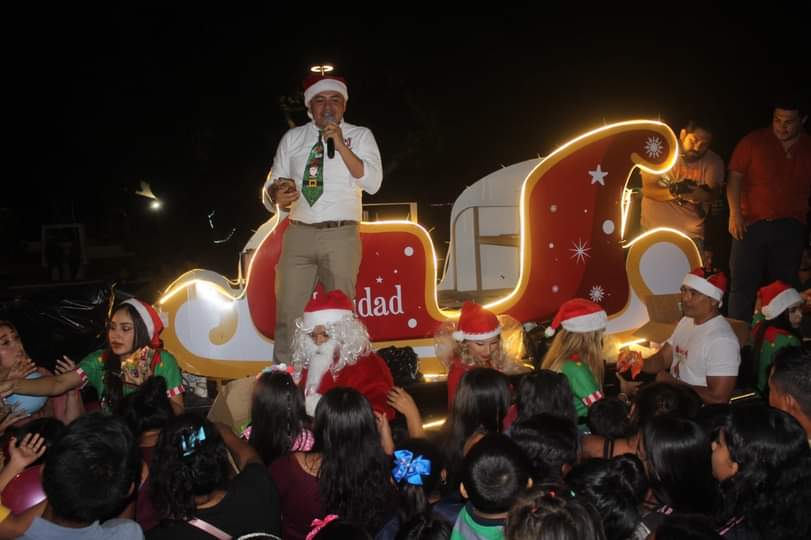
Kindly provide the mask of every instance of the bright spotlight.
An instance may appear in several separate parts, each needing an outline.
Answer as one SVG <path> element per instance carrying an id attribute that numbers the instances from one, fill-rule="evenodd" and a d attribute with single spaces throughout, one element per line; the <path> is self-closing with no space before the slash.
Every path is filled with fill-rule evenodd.
<path id="1" fill-rule="evenodd" d="M 157 211 L 158 210 L 162 207 L 162 204 L 158 199 L 154 200 L 150 203 L 150 207 L 153 211 Z"/>

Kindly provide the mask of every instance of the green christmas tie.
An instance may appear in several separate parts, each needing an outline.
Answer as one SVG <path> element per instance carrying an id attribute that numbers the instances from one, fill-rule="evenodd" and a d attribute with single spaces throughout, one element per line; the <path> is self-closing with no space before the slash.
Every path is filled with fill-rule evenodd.
<path id="1" fill-rule="evenodd" d="M 319 199 L 323 192 L 323 169 L 324 147 L 320 133 L 318 139 L 311 149 L 304 172 L 302 183 L 302 195 L 311 207 Z"/>

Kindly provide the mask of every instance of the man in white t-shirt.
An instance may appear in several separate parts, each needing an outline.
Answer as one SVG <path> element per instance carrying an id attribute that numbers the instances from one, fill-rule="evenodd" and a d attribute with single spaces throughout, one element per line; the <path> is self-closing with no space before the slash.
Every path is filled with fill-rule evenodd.
<path id="1" fill-rule="evenodd" d="M 706 404 L 728 403 L 735 386 L 740 362 L 740 344 L 728 321 L 719 313 L 727 280 L 722 272 L 706 275 L 703 269 L 697 268 L 685 276 L 681 289 L 681 302 L 684 315 L 671 336 L 660 350 L 644 362 L 643 371 L 657 374 L 657 381 L 674 382 L 690 385 Z"/>

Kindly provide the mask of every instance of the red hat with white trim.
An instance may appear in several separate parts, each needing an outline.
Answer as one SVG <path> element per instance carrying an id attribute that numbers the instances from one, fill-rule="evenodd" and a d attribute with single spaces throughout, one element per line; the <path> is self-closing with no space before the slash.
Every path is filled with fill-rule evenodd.
<path id="1" fill-rule="evenodd" d="M 159 336 L 164 327 L 163 323 L 158 313 L 151 305 L 134 298 L 130 298 L 120 303 L 131 305 L 135 309 L 146 327 L 150 340 L 150 347 L 157 350 L 161 345 Z"/>
<path id="2" fill-rule="evenodd" d="M 340 290 L 333 290 L 325 294 L 316 292 L 306 306 L 303 314 L 302 321 L 303 327 L 310 329 L 320 325 L 329 325 L 353 314 L 353 302 Z"/>
<path id="3" fill-rule="evenodd" d="M 772 320 L 776 318 L 787 309 L 794 305 L 803 303 L 803 299 L 797 290 L 793 288 L 781 281 L 776 281 L 766 286 L 760 288 L 758 292 L 758 296 L 761 302 L 761 312 L 767 320 Z"/>
<path id="4" fill-rule="evenodd" d="M 546 337 L 552 337 L 560 326 L 569 332 L 580 333 L 592 332 L 605 329 L 608 321 L 607 315 L 604 309 L 594 302 L 584 299 L 578 298 L 574 298 L 563 303 L 559 309 L 555 317 L 550 325 L 545 331 Z"/>
<path id="5" fill-rule="evenodd" d="M 727 278 L 723 272 L 707 273 L 703 268 L 698 267 L 686 275 L 682 284 L 716 300 L 719 302 L 719 308 L 722 304 L 722 299 L 727 287 Z"/>
<path id="6" fill-rule="evenodd" d="M 327 91 L 333 91 L 342 95 L 345 101 L 348 101 L 348 89 L 346 81 L 343 77 L 317 74 L 312 74 L 303 81 L 304 93 L 304 101 L 305 105 L 309 110 L 310 102 L 317 94 Z"/>
<path id="7" fill-rule="evenodd" d="M 463 305 L 457 325 L 457 329 L 453 332 L 453 336 L 456 341 L 475 340 L 485 340 L 500 335 L 501 331 L 501 325 L 496 315 L 475 302 L 467 301 Z"/>

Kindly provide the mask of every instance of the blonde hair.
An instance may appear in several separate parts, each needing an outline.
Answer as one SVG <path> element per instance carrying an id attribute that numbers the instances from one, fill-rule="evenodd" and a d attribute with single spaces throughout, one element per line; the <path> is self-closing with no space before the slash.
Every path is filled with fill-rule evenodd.
<path id="1" fill-rule="evenodd" d="M 602 353 L 602 342 L 603 330 L 581 333 L 568 331 L 560 328 L 542 362 L 542 369 L 547 369 L 561 373 L 565 361 L 577 359 L 585 363 L 590 369 L 599 387 L 602 388 L 604 373 L 604 365 Z"/>

